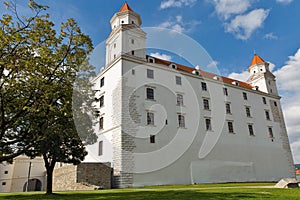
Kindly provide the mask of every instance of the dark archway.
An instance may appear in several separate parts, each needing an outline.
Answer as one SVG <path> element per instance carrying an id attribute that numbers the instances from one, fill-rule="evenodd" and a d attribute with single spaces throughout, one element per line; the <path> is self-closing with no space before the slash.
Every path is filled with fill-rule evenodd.
<path id="1" fill-rule="evenodd" d="M 28 186 L 28 190 L 26 191 L 41 191 L 42 187 L 42 184 L 40 180 L 38 179 L 30 179 L 29 182 Z M 25 192 L 27 187 L 27 182 L 26 182 L 23 187 L 23 191 Z"/>

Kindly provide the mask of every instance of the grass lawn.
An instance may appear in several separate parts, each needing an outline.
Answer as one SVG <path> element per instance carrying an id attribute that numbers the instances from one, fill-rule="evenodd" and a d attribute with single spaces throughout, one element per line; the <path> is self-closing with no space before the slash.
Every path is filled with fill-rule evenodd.
<path id="1" fill-rule="evenodd" d="M 57 192 L 52 195 L 46 195 L 42 192 L 16 193 L 0 194 L 0 199 L 22 199 L 26 200 L 45 199 L 64 199 L 71 200 L 75 199 L 94 200 L 98 199 L 117 200 L 119 199 L 124 200 L 131 200 L 160 199 L 158 200 L 167 199 L 175 200 L 190 199 L 217 199 L 221 200 L 236 199 L 268 199 L 272 200 L 277 199 L 282 199 L 286 200 L 291 199 L 300 199 L 300 189 L 286 189 L 264 188 L 250 188 L 247 186 L 266 186 L 275 185 L 272 183 L 230 183 L 228 184 L 212 184 L 190 185 L 181 185 L 161 186 L 145 187 L 125 189 L 102 190 L 94 191 L 85 191 L 63 192 Z"/>

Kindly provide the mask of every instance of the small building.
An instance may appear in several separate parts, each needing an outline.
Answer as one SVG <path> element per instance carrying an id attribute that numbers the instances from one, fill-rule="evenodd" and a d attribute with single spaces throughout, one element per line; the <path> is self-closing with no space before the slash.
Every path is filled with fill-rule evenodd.
<path id="1" fill-rule="evenodd" d="M 6 162 L 0 163 L 0 192 L 11 192 L 34 191 L 38 191 L 45 190 L 46 186 L 45 178 L 46 176 L 43 158 L 39 157 L 35 158 L 36 159 L 31 159 L 25 156 L 19 156 L 14 159 L 12 165 Z"/>

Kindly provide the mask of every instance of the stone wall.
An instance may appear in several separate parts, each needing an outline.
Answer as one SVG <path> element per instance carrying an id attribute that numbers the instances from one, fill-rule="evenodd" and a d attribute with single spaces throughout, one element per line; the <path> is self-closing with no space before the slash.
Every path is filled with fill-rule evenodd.
<path id="1" fill-rule="evenodd" d="M 109 163 L 82 163 L 77 166 L 71 165 L 67 165 L 60 168 L 55 169 L 53 175 L 53 191 L 79 190 L 85 190 L 106 189 L 111 188 L 111 184 L 112 170 Z"/>

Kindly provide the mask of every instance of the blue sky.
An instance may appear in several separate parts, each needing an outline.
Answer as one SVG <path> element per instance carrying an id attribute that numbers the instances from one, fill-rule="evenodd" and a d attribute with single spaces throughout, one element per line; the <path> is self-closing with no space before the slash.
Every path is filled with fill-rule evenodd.
<path id="1" fill-rule="evenodd" d="M 270 63 L 276 76 L 280 93 L 283 97 L 282 102 L 295 162 L 300 163 L 300 85 L 299 77 L 300 73 L 300 28 L 299 24 L 300 18 L 300 1 L 296 0 L 154 0 L 150 1 L 132 0 L 127 0 L 128 4 L 141 16 L 143 22 L 142 27 L 160 27 L 172 29 L 188 36 L 201 44 L 211 57 L 221 74 L 242 80 L 246 79 L 248 75 L 246 70 L 251 61 L 254 51 Z M 69 18 L 74 18 L 79 24 L 83 31 L 90 36 L 95 46 L 104 41 L 111 31 L 109 21 L 113 15 L 120 9 L 125 0 L 69 0 L 57 1 L 37 0 L 37 2 L 51 6 L 49 12 L 53 21 L 57 24 Z M 25 12 L 26 1 L 17 0 L 20 11 Z M 5 12 L 5 7 L 1 4 L 0 13 Z M 175 58 L 171 55 L 164 55 L 165 58 Z"/>

